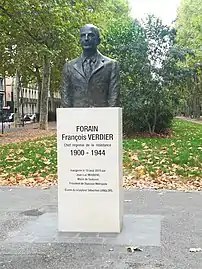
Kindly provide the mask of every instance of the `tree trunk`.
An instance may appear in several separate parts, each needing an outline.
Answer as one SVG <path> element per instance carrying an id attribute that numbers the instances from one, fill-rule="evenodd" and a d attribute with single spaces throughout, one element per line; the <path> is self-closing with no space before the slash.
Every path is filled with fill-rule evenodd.
<path id="1" fill-rule="evenodd" d="M 193 97 L 193 92 L 187 101 L 188 107 L 188 115 L 191 119 L 193 116 L 193 99 L 192 101 Z"/>
<path id="2" fill-rule="evenodd" d="M 40 129 L 45 130 L 49 129 L 48 128 L 48 95 L 50 87 L 50 78 L 51 68 L 50 61 L 47 56 L 44 56 L 43 72 L 42 85 L 41 98 L 40 117 Z"/>
<path id="3" fill-rule="evenodd" d="M 20 99 L 19 95 L 20 89 L 20 77 L 19 72 L 20 71 L 16 70 L 15 80 L 14 91 L 14 95 L 13 93 L 14 97 L 14 123 L 15 127 L 19 126 L 20 120 L 20 102 L 19 98 Z"/>
<path id="4" fill-rule="evenodd" d="M 196 118 L 199 119 L 200 117 L 200 97 L 198 94 L 196 102 Z"/>
<path id="5" fill-rule="evenodd" d="M 3 85 L 4 89 L 3 87 L 4 93 L 4 100 L 5 104 L 4 102 L 5 106 L 7 106 L 6 91 L 6 78 L 4 74 L 3 81 L 4 81 Z"/>
<path id="6" fill-rule="evenodd" d="M 149 120 L 147 123 L 150 135 L 151 133 L 152 135 L 152 131 L 151 126 L 149 122 Z"/>
<path id="7" fill-rule="evenodd" d="M 201 107 L 200 100 L 200 94 L 201 96 L 200 87 L 200 76 L 199 74 L 196 80 L 196 93 L 197 97 L 196 100 L 196 118 L 199 119 L 200 117 L 200 105 Z"/>
<path id="8" fill-rule="evenodd" d="M 196 92 L 194 92 L 193 99 L 193 118 L 197 118 L 196 112 L 197 110 L 197 97 Z"/>
<path id="9" fill-rule="evenodd" d="M 37 119 L 40 119 L 40 115 L 41 101 L 41 97 L 42 85 L 42 81 L 39 69 L 39 67 L 36 67 L 36 73 L 37 81 L 38 89 L 38 93 L 37 108 L 37 112 L 39 115 L 38 114 L 39 118 Z"/>
<path id="10" fill-rule="evenodd" d="M 200 109 L 200 117 L 202 113 L 202 70 L 200 71 L 199 80 L 199 91 L 200 97 L 199 101 L 200 105 L 199 103 Z"/>
<path id="11" fill-rule="evenodd" d="M 54 93 L 52 88 L 50 86 L 50 111 L 53 112 L 55 111 L 54 102 Z"/>
<path id="12" fill-rule="evenodd" d="M 155 106 L 154 111 L 154 116 L 152 130 L 152 134 L 155 132 L 157 119 L 157 109 Z"/>

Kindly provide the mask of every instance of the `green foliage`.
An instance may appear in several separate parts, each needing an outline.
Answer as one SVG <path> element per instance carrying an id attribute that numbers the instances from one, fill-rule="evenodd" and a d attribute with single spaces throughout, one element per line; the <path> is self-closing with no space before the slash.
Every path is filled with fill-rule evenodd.
<path id="1" fill-rule="evenodd" d="M 79 30 L 82 25 L 89 22 L 94 23 L 103 28 L 107 25 L 107 21 L 123 16 L 128 16 L 128 6 L 125 0 L 114 1 L 98 0 L 79 1 L 65 0 L 53 1 L 49 0 L 45 1 L 41 0 L 30 1 L 18 0 L 20 1 L 8 0 L 0 4 L 0 29 L 3 39 L 1 43 L 0 52 L 5 68 L 0 67 L 0 74 L 5 72 L 9 75 L 14 75 L 17 67 L 23 77 L 28 76 L 27 71 L 32 75 L 36 66 L 40 67 L 42 75 L 42 65 L 44 55 L 48 56 L 51 62 L 53 69 L 55 81 L 53 83 L 57 89 L 59 85 L 60 78 L 57 74 L 61 71 L 62 66 L 67 58 L 70 59 L 76 57 L 81 51 L 79 44 Z"/>
<path id="2" fill-rule="evenodd" d="M 177 64 L 181 51 L 176 48 L 175 53 L 171 53 L 175 42 L 175 29 L 163 25 L 161 20 L 149 15 L 143 25 L 135 21 L 127 19 L 122 19 L 115 24 L 111 24 L 105 33 L 104 44 L 104 52 L 110 56 L 118 60 L 120 64 L 122 85 L 121 100 L 123 109 L 124 123 L 124 129 L 125 133 L 130 134 L 136 132 L 165 132 L 170 127 L 173 116 L 174 107 L 178 98 L 175 87 L 179 84 L 182 79 L 180 75 L 182 71 Z"/>
<path id="3" fill-rule="evenodd" d="M 82 25 L 89 22 L 97 24 L 103 22 L 103 28 L 106 27 L 108 21 L 112 18 L 115 20 L 119 16 L 128 16 L 128 9 L 127 2 L 123 0 L 116 1 L 112 0 L 108 1 L 104 0 L 90 0 L 84 1 L 60 0 L 56 1 L 48 0 L 21 0 L 17 1 L 11 0 L 7 0 L 0 4 L 0 30 L 3 35 L 4 39 L 0 48 L 1 59 L 3 63 L 0 68 L 0 73 L 8 75 L 12 75 L 16 73 L 16 69 L 20 73 L 21 83 L 27 84 L 30 81 L 38 82 L 38 88 L 41 89 L 40 116 L 40 127 L 44 129 L 47 127 L 48 101 L 48 93 L 50 90 L 50 76 L 52 80 L 51 86 L 51 91 L 58 91 L 60 85 L 61 73 L 62 67 L 66 59 L 70 59 L 75 57 L 80 53 L 79 38 L 79 30 Z"/>
<path id="4" fill-rule="evenodd" d="M 201 0 L 182 0 L 179 7 L 177 19 L 176 23 L 177 35 L 177 42 L 184 47 L 193 49 L 195 53 L 195 57 L 189 58 L 188 61 L 189 62 L 193 64 L 197 63 L 202 61 L 202 52 L 201 48 L 202 40 L 202 7 Z"/>
<path id="5" fill-rule="evenodd" d="M 191 74 L 188 80 L 184 84 L 184 88 L 181 100 L 184 105 L 181 109 L 188 115 L 196 118 L 200 117 L 200 109 L 202 102 L 202 51 L 201 47 L 202 41 L 202 9 L 201 0 L 182 0 L 179 7 L 178 14 L 176 22 L 177 36 L 177 44 L 185 49 L 189 48 L 193 51 L 192 55 L 188 54 L 185 62 L 184 60 L 183 66 L 189 70 Z"/>

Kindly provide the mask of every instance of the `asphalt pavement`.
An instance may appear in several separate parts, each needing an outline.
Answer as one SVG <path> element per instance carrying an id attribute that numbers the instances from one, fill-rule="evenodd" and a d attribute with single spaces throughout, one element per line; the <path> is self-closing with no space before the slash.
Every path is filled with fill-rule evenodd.
<path id="1" fill-rule="evenodd" d="M 48 268 L 59 269 L 97 269 L 101 268 L 120 269 L 194 269 L 202 269 L 202 252 L 193 253 L 188 250 L 191 248 L 202 248 L 202 192 L 157 191 L 153 190 L 131 190 L 125 191 L 124 200 L 124 229 L 120 235 L 107 234 L 103 235 L 99 234 L 59 234 L 57 231 L 57 187 L 51 187 L 50 189 L 30 188 L 20 188 L 2 187 L 0 190 L 0 268 L 11 269 L 44 269 Z M 128 245 L 138 245 L 143 251 L 134 252 L 132 253 L 127 251 Z"/>

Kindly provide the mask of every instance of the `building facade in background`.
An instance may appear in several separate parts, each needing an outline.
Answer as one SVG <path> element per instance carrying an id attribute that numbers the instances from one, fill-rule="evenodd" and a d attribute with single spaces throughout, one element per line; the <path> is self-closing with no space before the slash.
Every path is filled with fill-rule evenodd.
<path id="1" fill-rule="evenodd" d="M 19 107 L 20 115 L 33 114 L 38 113 L 38 99 L 39 97 L 38 92 L 38 88 L 36 84 L 28 84 L 26 88 L 22 88 L 20 92 L 19 93 L 19 102 L 20 106 Z M 5 91 L 4 96 L 4 106 L 9 106 L 10 108 L 9 112 L 13 113 L 14 111 L 14 94 L 15 78 L 13 77 L 6 77 L 4 80 L 4 87 Z M 49 103 L 48 107 L 49 111 L 55 112 L 56 108 L 60 107 L 60 94 L 58 93 L 54 93 L 54 97 L 52 101 L 49 93 Z"/>

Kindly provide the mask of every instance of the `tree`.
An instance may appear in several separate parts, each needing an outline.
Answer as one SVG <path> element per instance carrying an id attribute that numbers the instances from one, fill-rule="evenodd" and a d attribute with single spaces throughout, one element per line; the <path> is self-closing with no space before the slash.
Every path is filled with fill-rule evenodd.
<path id="1" fill-rule="evenodd" d="M 116 17 L 123 13 L 128 16 L 128 7 L 125 0 L 116 1 L 112 0 L 108 1 L 104 0 L 85 1 L 59 0 L 55 1 L 49 0 L 45 1 L 41 0 L 22 0 L 16 1 L 12 0 L 8 0 L 0 3 L 0 29 L 6 36 L 4 49 L 7 49 L 7 37 L 12 39 L 11 47 L 14 46 L 17 53 L 11 57 L 14 62 L 15 70 L 17 64 L 19 72 L 23 75 L 27 69 L 31 71 L 35 75 L 38 82 L 39 89 L 41 89 L 40 124 L 41 129 L 47 129 L 48 101 L 48 93 L 50 90 L 50 78 L 52 70 L 56 71 L 56 75 L 52 76 L 57 82 L 59 80 L 57 71 L 62 69 L 65 59 L 75 57 L 80 50 L 78 40 L 79 29 L 81 25 L 90 21 L 95 23 L 103 20 L 103 28 L 107 24 L 107 20 L 112 16 Z M 28 62 L 26 57 L 31 54 Z"/>
<path id="2" fill-rule="evenodd" d="M 185 49 L 190 48 L 194 53 L 194 57 L 191 55 L 187 55 L 186 60 L 184 64 L 185 67 L 190 69 L 192 73 L 192 76 L 190 76 L 190 80 L 184 86 L 186 89 L 185 93 L 186 105 L 184 105 L 188 107 L 188 115 L 196 117 L 200 117 L 200 107 L 202 103 L 202 71 L 201 67 L 202 63 L 202 51 L 201 47 L 202 41 L 202 6 L 200 0 L 182 0 L 179 7 L 178 12 L 176 23 L 177 35 L 177 44 L 181 46 Z"/>
<path id="3" fill-rule="evenodd" d="M 170 127 L 173 116 L 174 110 L 177 104 L 179 96 L 176 89 L 180 84 L 186 73 L 178 64 L 180 57 L 183 53 L 180 48 L 175 48 L 175 54 L 173 49 L 175 44 L 176 31 L 172 28 L 164 25 L 160 19 L 150 15 L 143 24 L 129 19 L 121 20 L 116 25 L 112 24 L 106 32 L 105 41 L 105 52 L 119 61 L 121 69 L 122 90 L 121 95 L 121 100 L 123 109 L 124 123 L 124 129 L 125 133 L 142 132 L 150 132 L 151 134 L 155 132 L 164 132 Z"/>

